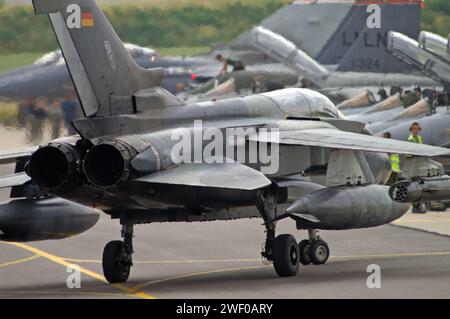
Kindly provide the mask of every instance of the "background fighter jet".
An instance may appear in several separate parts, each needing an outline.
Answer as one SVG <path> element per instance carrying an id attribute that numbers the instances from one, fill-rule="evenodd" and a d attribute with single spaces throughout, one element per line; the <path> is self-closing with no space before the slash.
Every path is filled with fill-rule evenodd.
<path id="1" fill-rule="evenodd" d="M 350 71 L 380 73 L 398 72 L 407 70 L 408 66 L 385 52 L 387 32 L 391 30 L 402 32 L 411 37 L 417 37 L 420 25 L 420 8 L 421 0 L 413 0 L 403 3 L 395 1 L 382 4 L 380 19 L 384 22 L 381 29 L 367 29 L 367 19 L 372 14 L 368 10 L 368 3 L 355 1 L 296 1 L 283 7 L 260 23 L 264 28 L 280 34 L 322 64 L 331 65 L 341 71 Z M 231 43 L 217 46 L 208 54 L 185 58 L 162 57 L 146 48 L 136 48 L 131 52 L 139 66 L 146 68 L 164 68 L 166 73 L 163 86 L 173 93 L 178 92 L 180 88 L 189 89 L 193 82 L 200 84 L 208 79 L 217 77 L 204 86 L 192 92 L 192 94 L 206 93 L 213 88 L 215 83 L 221 84 L 235 77 L 236 92 L 253 91 L 255 77 L 263 90 L 267 86 L 271 87 L 290 86 L 296 82 L 291 70 L 277 66 L 271 66 L 275 60 L 255 48 L 251 40 L 251 35 L 247 33 Z M 62 64 L 46 64 L 47 69 L 41 69 L 38 64 L 0 76 L 0 97 L 12 97 L 16 98 L 64 96 L 64 88 L 70 85 L 70 78 Z M 247 66 L 251 66 L 247 74 L 237 74 L 218 76 L 222 66 L 214 59 L 219 53 L 241 61 Z M 376 76 L 371 81 L 377 87 L 380 83 L 381 79 Z"/>
<path id="2" fill-rule="evenodd" d="M 439 36 L 422 30 L 417 41 L 397 32 L 390 32 L 388 36 L 388 48 L 392 53 L 424 74 L 440 82 L 444 89 L 443 92 L 430 91 L 435 97 L 429 96 L 419 100 L 415 104 L 405 108 L 398 94 L 370 108 L 352 109 L 348 119 L 370 123 L 367 128 L 374 133 L 381 134 L 388 131 L 394 139 L 406 140 L 409 134 L 409 128 L 412 123 L 417 121 L 421 123 L 424 129 L 422 133 L 425 143 L 432 145 L 448 147 L 450 142 L 448 108 L 449 103 L 448 96 L 450 77 L 450 56 L 447 51 L 448 41 Z"/>
<path id="3" fill-rule="evenodd" d="M 292 42 L 300 49 L 323 65 L 334 65 L 338 71 L 344 71 L 382 73 L 398 73 L 408 70 L 408 65 L 399 62 L 386 51 L 387 39 L 387 34 L 390 30 L 401 32 L 416 39 L 420 30 L 422 0 L 398 1 L 383 1 L 377 4 L 380 12 L 367 1 L 350 0 L 346 1 L 336 0 L 319 0 L 315 1 L 299 0 L 282 8 L 260 23 L 262 27 L 275 33 Z M 268 58 L 252 46 L 252 33 L 246 33 L 228 46 L 229 54 L 239 58 L 246 64 L 262 63 Z M 375 27 L 368 22 L 375 14 L 381 21 L 380 27 Z"/>
<path id="4" fill-rule="evenodd" d="M 22 240 L 54 238 L 60 226 L 60 237 L 79 233 L 95 224 L 98 212 L 88 207 L 100 208 L 122 224 L 123 241 L 112 241 L 106 245 L 103 255 L 103 270 L 108 282 L 125 282 L 131 273 L 133 225 L 153 222 L 206 221 L 262 217 L 268 234 L 262 255 L 273 263 L 279 276 L 297 275 L 299 263 L 325 264 L 330 253 L 327 243 L 318 237 L 317 229 L 337 230 L 373 227 L 389 223 L 406 213 L 410 204 L 392 201 L 384 184 L 390 172 L 386 152 L 409 155 L 418 168 L 433 174 L 440 173 L 430 169 L 427 157 L 449 155 L 447 149 L 383 139 L 362 134 L 363 125 L 341 119 L 338 110 L 325 96 L 307 89 L 289 89 L 258 95 L 203 103 L 185 104 L 161 87 L 164 72 L 160 69 L 145 70 L 135 64 L 105 16 L 93 0 L 78 0 L 75 5 L 92 12 L 96 27 L 70 28 L 66 21 L 72 13 L 67 7 L 74 4 L 73 0 L 33 0 L 35 11 L 39 14 L 48 14 L 67 62 L 85 117 L 73 123 L 79 135 L 57 140 L 41 147 L 0 153 L 0 163 L 16 162 L 16 174 L 0 178 L 0 187 L 12 187 L 13 200 L 0 206 L 0 238 L 4 240 Z M 294 218 L 298 229 L 308 229 L 309 238 L 298 243 L 292 235 L 276 235 L 276 220 Z M 44 217 L 52 229 L 46 234 L 37 221 Z M 73 225 L 66 220 L 75 219 L 74 211 L 83 216 L 81 225 Z M 189 145 L 182 149 L 178 135 Z M 223 140 L 217 137 L 223 132 L 227 133 Z M 266 156 L 256 156 L 266 149 Z M 238 150 L 246 150 L 244 157 Z M 61 215 L 53 214 L 60 209 Z"/>
<path id="5" fill-rule="evenodd" d="M 450 91 L 450 55 L 447 51 L 447 40 L 435 34 L 432 34 L 428 32 L 421 32 L 419 38 L 419 42 L 402 34 L 397 32 L 390 32 L 388 36 L 388 50 L 398 58 L 414 67 L 425 75 L 430 77 L 443 84 L 447 91 Z"/>
<path id="6" fill-rule="evenodd" d="M 204 94 L 199 97 L 210 97 L 211 93 L 216 92 L 215 85 L 227 85 L 231 79 L 235 82 L 232 91 L 236 94 L 243 95 L 249 92 L 270 91 L 270 86 L 263 84 L 277 82 L 281 87 L 290 86 L 311 87 L 318 89 L 336 102 L 340 102 L 370 88 L 377 90 L 380 86 L 391 87 L 400 87 L 409 86 L 413 84 L 428 87 L 439 85 L 426 76 L 418 74 L 350 72 L 335 71 L 335 67 L 325 66 L 300 49 L 292 42 L 280 35 L 260 26 L 253 29 L 246 38 L 253 47 L 283 66 L 279 66 L 273 70 L 269 70 L 269 65 L 260 65 L 261 71 L 255 66 L 220 76 L 189 92 L 192 95 Z M 291 72 L 296 72 L 300 78 L 296 82 Z"/>
<path id="7" fill-rule="evenodd" d="M 61 51 L 57 50 L 46 54 L 32 65 L 28 66 L 0 75 L 0 99 L 18 99 L 26 97 L 31 98 L 36 98 L 44 96 L 48 98 L 64 96 L 64 91 L 73 86 L 63 57 Z M 162 57 L 153 50 L 149 48 L 140 47 L 132 44 L 125 44 L 125 46 L 138 65 L 144 68 L 153 68 L 162 67 L 165 71 L 165 75 L 163 87 L 173 93 L 177 93 L 177 85 L 181 84 L 185 87 L 189 87 L 197 75 L 193 70 L 205 73 L 203 69 L 211 69 L 218 73 L 220 69 L 220 64 L 212 60 L 206 61 L 195 59 L 178 59 Z"/>

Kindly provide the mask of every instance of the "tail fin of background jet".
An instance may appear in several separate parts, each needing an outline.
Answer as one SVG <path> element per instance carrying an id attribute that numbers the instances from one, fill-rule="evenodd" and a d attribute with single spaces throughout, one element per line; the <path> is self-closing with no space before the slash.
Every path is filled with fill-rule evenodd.
<path id="1" fill-rule="evenodd" d="M 324 64 L 328 64 L 339 60 L 338 71 L 351 71 L 385 73 L 398 73 L 409 69 L 408 65 L 400 61 L 395 57 L 388 53 L 386 49 L 388 31 L 394 31 L 401 32 L 409 37 L 417 39 L 420 31 L 421 15 L 421 0 L 388 0 L 383 4 L 375 4 L 378 2 L 373 1 L 374 5 L 370 6 L 371 1 L 364 1 L 359 4 L 356 2 L 353 6 L 348 19 L 345 19 L 341 28 L 337 30 L 329 47 L 324 49 L 317 59 Z M 338 55 L 341 54 L 345 51 L 340 60 Z"/>
<path id="2" fill-rule="evenodd" d="M 132 94 L 140 90 L 153 87 L 159 87 L 163 78 L 163 71 L 158 69 L 146 70 L 139 67 L 130 56 L 104 14 L 93 0 L 32 0 L 36 14 L 48 14 L 56 35 L 78 94 L 83 109 L 86 116 L 109 115 L 120 113 L 133 113 L 134 109 Z"/>
<path id="3" fill-rule="evenodd" d="M 268 17 L 260 23 L 261 26 L 278 34 L 291 41 L 309 55 L 315 58 L 319 54 L 321 49 L 329 42 L 335 32 L 347 16 L 352 6 L 352 1 L 343 3 L 339 1 L 321 0 L 297 0 L 290 4 L 284 6 Z M 231 44 L 231 50 L 244 50 L 252 48 L 249 42 L 250 33 L 245 33 Z"/>
<path id="4" fill-rule="evenodd" d="M 392 30 L 400 32 L 417 39 L 420 29 L 422 0 L 298 0 L 283 7 L 261 22 L 261 26 L 278 34 L 292 42 L 300 49 L 324 65 L 337 65 L 339 71 L 353 71 L 387 73 L 399 72 L 408 69 L 408 66 L 386 52 L 386 43 L 387 33 Z M 235 51 L 250 49 L 249 43 L 251 34 L 247 33 L 241 36 L 231 44 L 231 49 Z M 381 27 L 371 29 L 368 20 L 372 19 L 374 13 L 372 4 L 380 8 Z"/>

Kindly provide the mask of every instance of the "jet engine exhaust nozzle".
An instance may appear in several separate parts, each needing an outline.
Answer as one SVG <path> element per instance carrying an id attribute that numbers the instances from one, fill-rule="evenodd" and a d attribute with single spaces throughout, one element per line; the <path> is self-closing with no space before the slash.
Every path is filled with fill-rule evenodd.
<path id="1" fill-rule="evenodd" d="M 128 180 L 130 176 L 130 164 L 135 152 L 127 144 L 117 141 L 109 141 L 95 146 L 88 152 L 84 161 L 84 172 L 89 182 L 99 188 L 109 188 L 117 186 L 122 182 L 124 182 Z"/>
<path id="2" fill-rule="evenodd" d="M 80 185 L 82 179 L 79 169 L 79 162 L 80 158 L 78 152 L 72 145 L 64 143 L 51 143 L 49 145 L 39 148 L 32 156 L 28 164 L 27 171 L 28 174 L 36 184 L 44 190 L 52 193 L 69 191 L 79 185 Z"/>

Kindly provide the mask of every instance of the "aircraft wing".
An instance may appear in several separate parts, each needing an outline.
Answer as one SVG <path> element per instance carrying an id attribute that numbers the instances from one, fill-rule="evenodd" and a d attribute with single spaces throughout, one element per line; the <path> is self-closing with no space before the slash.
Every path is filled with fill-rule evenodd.
<path id="1" fill-rule="evenodd" d="M 30 147 L 12 150 L 4 151 L 0 151 L 0 164 L 11 164 L 17 162 L 18 160 L 26 158 L 31 157 L 32 153 L 37 150 L 37 146 L 33 146 L 35 147 Z"/>
<path id="2" fill-rule="evenodd" d="M 31 180 L 31 178 L 23 172 L 22 173 L 12 174 L 14 175 L 1 176 L 0 179 L 0 188 L 5 188 L 17 186 L 20 186 L 26 183 Z"/>
<path id="3" fill-rule="evenodd" d="M 249 139 L 254 141 L 266 143 L 274 143 L 292 145 L 321 147 L 333 149 L 338 149 L 375 152 L 380 153 L 388 153 L 410 155 L 430 157 L 441 156 L 450 156 L 450 150 L 438 147 L 418 144 L 360 134 L 325 128 L 319 128 L 315 129 L 310 129 L 294 131 L 281 131 L 277 137 L 275 134 L 261 134 L 250 137 Z"/>
<path id="4" fill-rule="evenodd" d="M 243 190 L 253 190 L 265 187 L 272 183 L 265 175 L 245 165 L 237 163 L 232 163 L 228 164 L 184 164 L 136 179 L 135 181 L 140 182 L 162 184 L 181 185 L 203 187 L 221 188 Z"/>

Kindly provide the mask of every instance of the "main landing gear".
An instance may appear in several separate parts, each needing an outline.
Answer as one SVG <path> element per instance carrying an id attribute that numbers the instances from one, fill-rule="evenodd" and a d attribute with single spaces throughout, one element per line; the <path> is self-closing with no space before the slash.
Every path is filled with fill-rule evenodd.
<path id="1" fill-rule="evenodd" d="M 271 245 L 266 242 L 265 247 L 271 247 L 271 252 L 269 255 L 265 249 L 262 254 L 266 259 L 272 261 L 276 272 L 281 277 L 287 277 L 297 275 L 299 268 L 299 264 L 306 265 L 314 264 L 315 265 L 323 265 L 328 261 L 330 254 L 330 250 L 328 244 L 317 236 L 316 238 L 312 239 L 303 240 L 298 243 L 293 235 L 286 234 L 276 236 Z M 309 232 L 317 232 L 314 230 L 309 230 Z"/>
<path id="2" fill-rule="evenodd" d="M 317 265 L 323 265 L 328 261 L 330 254 L 330 250 L 328 244 L 317 235 L 317 230 L 313 229 L 308 230 L 309 239 L 297 243 L 296 239 L 292 235 L 286 234 L 275 236 L 276 232 L 276 222 L 272 221 L 276 218 L 276 207 L 274 195 L 260 193 L 256 205 L 265 222 L 266 232 L 266 240 L 263 248 L 262 255 L 265 259 L 272 261 L 276 272 L 281 277 L 285 277 L 296 276 L 299 270 L 299 264 L 306 265 L 312 264 Z"/>
<path id="3" fill-rule="evenodd" d="M 303 265 L 307 265 L 311 264 L 317 265 L 321 265 L 325 264 L 328 260 L 330 255 L 330 250 L 328 245 L 325 241 L 321 240 L 317 234 L 317 230 L 310 229 L 308 230 L 309 238 L 308 240 L 303 240 L 299 243 L 300 259 L 300 263 Z"/>
<path id="4" fill-rule="evenodd" d="M 122 232 L 123 241 L 112 241 L 107 244 L 104 249 L 102 263 L 104 276 L 109 283 L 122 283 L 127 281 L 129 277 L 131 268 L 133 264 L 132 262 L 133 246 L 132 242 L 133 234 L 133 225 L 122 225 Z"/>

